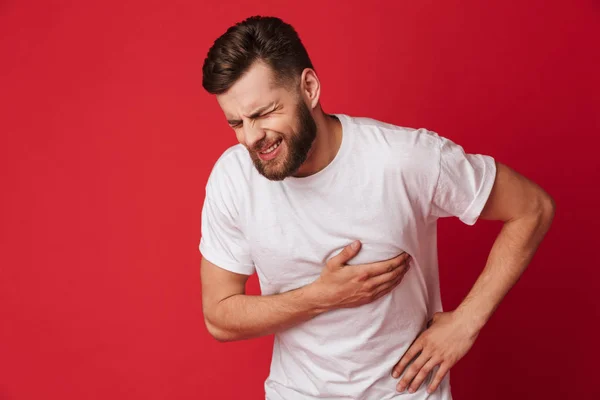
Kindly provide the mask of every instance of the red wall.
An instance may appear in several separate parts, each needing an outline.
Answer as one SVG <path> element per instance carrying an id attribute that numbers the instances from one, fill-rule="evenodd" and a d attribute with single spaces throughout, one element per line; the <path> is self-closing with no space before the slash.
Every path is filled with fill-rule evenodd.
<path id="1" fill-rule="evenodd" d="M 600 272 L 597 253 L 600 113 L 599 83 L 600 4 L 596 1 L 368 1 L 308 1 L 288 3 L 279 1 L 159 2 L 20 2 L 7 0 L 0 5 L 0 202 L 0 399 L 260 399 L 269 364 L 271 338 L 220 345 L 207 334 L 201 315 L 198 244 L 204 185 L 214 160 L 235 140 L 215 100 L 201 89 L 201 65 L 210 44 L 231 24 L 252 14 L 276 14 L 295 25 L 309 50 L 322 81 L 324 110 L 377 118 L 400 125 L 430 128 L 462 144 L 470 152 L 489 153 L 543 185 L 559 204 L 554 225 L 529 270 L 481 334 L 474 348 L 453 370 L 453 391 L 456 399 L 600 399 L 597 381 Z M 455 308 L 481 270 L 499 225 L 484 221 L 471 228 L 452 220 L 443 220 L 440 232 L 442 290 L 446 308 Z M 256 294 L 256 280 L 249 287 Z"/>

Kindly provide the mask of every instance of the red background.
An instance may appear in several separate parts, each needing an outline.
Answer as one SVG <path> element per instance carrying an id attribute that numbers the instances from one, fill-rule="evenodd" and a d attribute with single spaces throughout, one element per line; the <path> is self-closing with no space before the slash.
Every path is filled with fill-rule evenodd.
<path id="1" fill-rule="evenodd" d="M 211 43 L 231 24 L 253 14 L 276 14 L 295 26 L 308 49 L 322 82 L 324 110 L 372 117 L 400 125 L 429 128 L 463 145 L 468 151 L 491 154 L 541 184 L 557 200 L 556 222 L 531 266 L 482 333 L 473 349 L 451 372 L 455 399 L 600 399 L 597 381 L 598 359 L 599 264 L 596 249 L 599 229 L 598 192 L 600 3 L 596 1 L 388 1 L 218 2 L 179 1 L 31 2 L 7 0 L 0 3 L 1 260 L 0 273 L 0 399 L 258 399 L 264 396 L 262 386 L 269 368 L 271 337 L 221 345 L 207 334 L 201 312 L 198 245 L 204 185 L 214 161 L 235 139 L 214 99 L 201 89 L 201 65 Z M 470 228 L 453 219 L 440 222 L 440 265 L 445 308 L 453 309 L 468 291 L 482 267 L 500 225 L 485 221 Z M 249 290 L 258 292 L 254 278 Z"/>

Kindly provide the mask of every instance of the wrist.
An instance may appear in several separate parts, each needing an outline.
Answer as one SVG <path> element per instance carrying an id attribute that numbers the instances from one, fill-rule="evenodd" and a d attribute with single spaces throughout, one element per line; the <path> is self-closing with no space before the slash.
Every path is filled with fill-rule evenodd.
<path id="1" fill-rule="evenodd" d="M 473 336 L 477 336 L 487 322 L 488 319 L 484 316 L 477 313 L 461 305 L 457 309 L 452 312 L 460 325 L 467 329 L 468 332 Z"/>
<path id="2" fill-rule="evenodd" d="M 318 280 L 301 288 L 302 292 L 303 300 L 308 307 L 308 311 L 315 316 L 319 315 L 332 309 L 333 309 L 326 300 L 325 291 L 319 283 Z"/>

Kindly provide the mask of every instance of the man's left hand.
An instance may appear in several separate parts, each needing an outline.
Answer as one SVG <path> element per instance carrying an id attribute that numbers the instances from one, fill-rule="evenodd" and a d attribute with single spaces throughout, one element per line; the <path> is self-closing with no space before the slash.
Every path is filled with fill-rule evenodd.
<path id="1" fill-rule="evenodd" d="M 428 388 L 428 393 L 433 393 L 449 370 L 469 351 L 478 335 L 478 331 L 472 329 L 460 319 L 456 312 L 435 313 L 428 326 L 413 343 L 392 370 L 392 376 L 397 379 L 413 359 L 415 360 L 406 371 L 405 375 L 401 378 L 396 388 L 400 393 L 407 388 L 411 394 L 416 391 L 434 368 L 439 365 L 438 370 Z"/>

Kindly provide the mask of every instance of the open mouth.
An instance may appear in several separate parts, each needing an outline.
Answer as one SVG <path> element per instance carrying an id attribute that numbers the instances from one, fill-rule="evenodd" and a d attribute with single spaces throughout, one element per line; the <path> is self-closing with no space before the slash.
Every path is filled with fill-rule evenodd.
<path id="1" fill-rule="evenodd" d="M 265 150 L 260 152 L 260 153 L 265 155 L 268 154 L 272 153 L 274 151 L 278 148 L 282 141 L 282 139 L 279 140 L 271 146 Z"/>
<path id="2" fill-rule="evenodd" d="M 280 139 L 268 148 L 262 151 L 258 152 L 258 155 L 262 161 L 268 161 L 274 159 L 278 154 L 280 150 L 283 141 L 284 140 Z"/>

